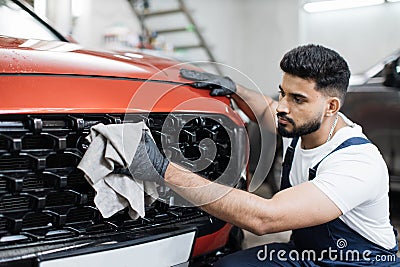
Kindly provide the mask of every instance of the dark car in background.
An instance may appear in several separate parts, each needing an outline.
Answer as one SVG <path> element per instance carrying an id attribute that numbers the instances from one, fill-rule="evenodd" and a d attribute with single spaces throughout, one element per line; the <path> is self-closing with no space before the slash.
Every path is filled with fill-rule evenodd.
<path id="1" fill-rule="evenodd" d="M 370 140 L 378 147 L 386 162 L 389 170 L 390 180 L 390 190 L 400 192 L 400 50 L 395 52 L 367 71 L 362 74 L 351 76 L 350 85 L 342 111 L 352 120 L 362 126 L 364 131 Z"/>
<path id="2" fill-rule="evenodd" d="M 350 85 L 342 111 L 352 120 L 361 125 L 368 138 L 378 147 L 386 162 L 388 167 L 390 183 L 390 207 L 392 220 L 398 221 L 400 210 L 399 200 L 400 194 L 400 50 L 393 53 L 371 68 L 364 73 L 351 76 Z"/>
<path id="3" fill-rule="evenodd" d="M 174 196 L 166 186 L 158 187 L 160 200 L 146 207 L 146 217 L 135 220 L 130 218 L 126 209 L 109 218 L 103 218 L 94 204 L 95 192 L 77 166 L 89 145 L 86 139 L 91 127 L 99 123 L 108 124 L 118 124 L 145 121 L 158 145 L 173 159 L 189 168 L 193 168 L 202 176 L 214 180 L 227 171 L 236 177 L 244 177 L 248 151 L 246 132 L 243 122 L 236 112 L 230 108 L 230 100 L 224 97 L 213 98 L 204 90 L 193 89 L 179 75 L 179 62 L 138 53 L 113 53 L 89 50 L 70 42 L 36 15 L 22 2 L 15 0 L 0 0 L 0 246 L 0 266 L 117 266 L 128 261 L 136 266 L 182 265 L 205 266 L 214 259 L 215 253 L 225 252 L 230 238 L 232 226 L 194 207 L 175 205 L 179 196 Z M 206 158 L 209 164 L 199 169 L 195 168 L 197 160 L 203 156 L 204 140 L 213 143 L 215 148 L 214 158 Z M 242 188 L 245 183 L 241 180 L 236 186 Z M 233 153 L 240 155 L 232 163 Z"/>

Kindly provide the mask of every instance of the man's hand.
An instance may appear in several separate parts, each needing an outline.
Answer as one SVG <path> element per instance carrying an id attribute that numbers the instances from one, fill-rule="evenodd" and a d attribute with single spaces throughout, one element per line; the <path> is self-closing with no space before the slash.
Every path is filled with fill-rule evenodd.
<path id="1" fill-rule="evenodd" d="M 132 162 L 128 169 L 122 169 L 114 171 L 114 173 L 119 173 L 129 175 L 131 175 L 135 178 L 140 180 L 147 181 L 155 182 L 159 184 L 163 184 L 164 180 L 165 172 L 169 164 L 169 160 L 162 155 L 159 150 L 155 143 L 146 130 L 142 133 L 142 137 L 138 146 Z"/>
<path id="2" fill-rule="evenodd" d="M 194 71 L 196 70 L 181 69 L 180 72 L 181 77 L 195 82 L 191 84 L 193 87 L 207 89 L 211 90 L 210 93 L 211 96 L 223 96 L 230 95 L 236 92 L 237 88 L 235 83 L 228 77 L 224 77 L 216 75 L 210 73 L 202 72 Z"/>

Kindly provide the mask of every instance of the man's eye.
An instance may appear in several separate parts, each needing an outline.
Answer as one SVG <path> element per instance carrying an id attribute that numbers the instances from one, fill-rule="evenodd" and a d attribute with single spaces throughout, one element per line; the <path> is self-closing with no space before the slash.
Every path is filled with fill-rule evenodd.
<path id="1" fill-rule="evenodd" d="M 295 97 L 293 98 L 295 103 L 299 104 L 303 103 L 303 99 L 299 97 Z"/>

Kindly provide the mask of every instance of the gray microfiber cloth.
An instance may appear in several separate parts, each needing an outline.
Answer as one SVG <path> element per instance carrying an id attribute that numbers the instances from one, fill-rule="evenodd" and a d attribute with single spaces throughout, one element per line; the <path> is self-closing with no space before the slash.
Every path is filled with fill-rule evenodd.
<path id="1" fill-rule="evenodd" d="M 78 166 L 85 174 L 85 177 L 95 190 L 96 194 L 94 201 L 96 205 L 103 217 L 107 218 L 119 211 L 129 206 L 129 216 L 134 219 L 145 216 L 145 204 L 151 204 L 154 200 L 158 198 L 157 185 L 153 182 L 144 182 L 128 175 L 113 173 L 114 169 L 122 167 L 127 168 L 131 163 L 133 159 L 137 148 L 142 137 L 143 130 L 149 130 L 143 121 L 138 123 L 114 124 L 110 125 L 98 124 L 92 127 L 87 138 L 91 143 Z"/>

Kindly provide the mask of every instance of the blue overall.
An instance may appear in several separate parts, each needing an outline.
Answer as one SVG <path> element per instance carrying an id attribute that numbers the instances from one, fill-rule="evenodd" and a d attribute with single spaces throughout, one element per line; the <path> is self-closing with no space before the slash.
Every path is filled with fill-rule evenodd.
<path id="1" fill-rule="evenodd" d="M 245 250 L 226 256 L 216 263 L 215 267 L 256 266 L 400 266 L 400 260 L 395 256 L 398 249 L 397 245 L 392 249 L 389 250 L 373 243 L 365 238 L 345 224 L 341 219 L 338 218 L 327 223 L 316 226 L 293 230 L 290 243 L 274 243 Z M 299 138 L 293 138 L 293 139 L 285 154 L 282 172 L 281 190 L 291 187 L 289 176 L 295 152 L 295 148 Z M 327 156 L 343 148 L 353 145 L 359 145 L 369 143 L 369 140 L 358 137 L 354 137 L 345 141 L 326 156 L 317 164 L 313 168 L 309 169 L 309 180 L 314 179 L 319 165 Z M 396 230 L 394 234 L 397 236 Z"/>

